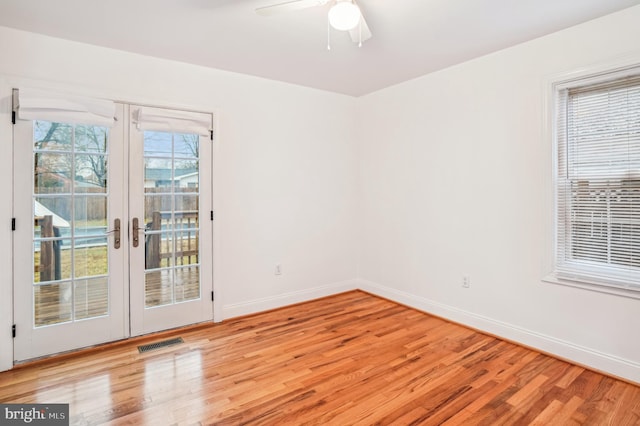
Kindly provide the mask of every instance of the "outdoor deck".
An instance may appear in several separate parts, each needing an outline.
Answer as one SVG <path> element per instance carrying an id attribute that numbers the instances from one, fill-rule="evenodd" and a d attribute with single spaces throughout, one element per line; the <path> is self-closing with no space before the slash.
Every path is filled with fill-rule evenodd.
<path id="1" fill-rule="evenodd" d="M 34 254 L 34 304 L 34 320 L 36 326 L 43 326 L 106 315 L 109 313 L 109 279 L 105 274 L 82 277 L 76 276 L 72 278 L 70 248 L 63 248 L 58 240 L 49 239 L 59 237 L 59 232 L 53 224 L 52 216 L 35 217 L 35 225 L 40 227 L 39 252 Z M 145 271 L 144 275 L 145 307 L 154 307 L 196 299 L 200 296 L 198 211 L 169 212 L 157 212 L 152 213 L 152 220 L 147 223 L 145 234 Z M 103 244 L 83 248 L 88 252 L 87 259 L 106 257 L 107 252 Z M 108 272 L 108 260 L 104 258 L 104 265 L 96 269 Z M 138 282 L 142 283 L 142 276 Z"/>

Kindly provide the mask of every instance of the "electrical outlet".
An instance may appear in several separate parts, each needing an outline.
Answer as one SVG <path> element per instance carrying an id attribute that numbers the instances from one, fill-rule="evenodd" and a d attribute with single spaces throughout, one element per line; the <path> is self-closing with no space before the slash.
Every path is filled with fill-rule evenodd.
<path id="1" fill-rule="evenodd" d="M 469 288 L 470 286 L 470 277 L 467 275 L 463 275 L 462 283 L 462 287 L 465 288 Z"/>
<path id="2" fill-rule="evenodd" d="M 276 264 L 274 274 L 277 275 L 281 275 L 282 273 L 281 264 Z"/>

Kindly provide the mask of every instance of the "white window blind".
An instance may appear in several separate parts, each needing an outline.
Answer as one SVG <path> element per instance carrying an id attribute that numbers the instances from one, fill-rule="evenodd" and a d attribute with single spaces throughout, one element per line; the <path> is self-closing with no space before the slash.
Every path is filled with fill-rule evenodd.
<path id="1" fill-rule="evenodd" d="M 115 105 L 113 101 L 73 95 L 47 90 L 27 88 L 15 89 L 13 95 L 13 105 L 18 119 L 27 120 L 44 120 L 54 122 L 58 122 L 97 125 L 111 127 L 115 124 Z"/>
<path id="2" fill-rule="evenodd" d="M 208 136 L 212 129 L 212 115 L 208 113 L 191 112 L 171 110 L 159 108 L 139 106 L 135 108 L 133 116 L 136 127 L 140 130 L 150 130 L 177 133 L 197 134 L 204 136 Z"/>
<path id="3" fill-rule="evenodd" d="M 557 213 L 556 274 L 558 278 L 640 291 L 640 73 L 610 80 L 566 87 L 557 92 L 556 122 L 558 150 L 557 189 Z"/>

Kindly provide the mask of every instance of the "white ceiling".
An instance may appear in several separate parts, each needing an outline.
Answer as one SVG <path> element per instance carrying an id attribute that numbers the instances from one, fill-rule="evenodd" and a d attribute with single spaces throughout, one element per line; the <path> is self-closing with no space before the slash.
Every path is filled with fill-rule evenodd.
<path id="1" fill-rule="evenodd" d="M 640 0 L 357 0 L 374 36 L 360 48 L 344 33 L 331 30 L 331 51 L 327 50 L 327 12 L 330 5 L 265 17 L 258 16 L 253 9 L 285 0 L 0 0 L 0 25 L 87 43 L 262 77 L 355 96 L 360 96 L 400 82 L 629 7 L 640 4 Z"/>

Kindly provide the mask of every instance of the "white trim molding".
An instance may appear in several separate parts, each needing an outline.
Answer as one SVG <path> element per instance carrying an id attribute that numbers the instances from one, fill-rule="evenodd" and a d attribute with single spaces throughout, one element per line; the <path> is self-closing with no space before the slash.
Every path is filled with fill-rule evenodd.
<path id="1" fill-rule="evenodd" d="M 262 312 L 312 300 L 358 289 L 357 284 L 357 280 L 347 280 L 316 287 L 308 289 L 281 294 L 242 302 L 233 304 L 223 305 L 223 318 L 226 319 Z"/>
<path id="2" fill-rule="evenodd" d="M 607 354 L 557 338 L 539 333 L 491 318 L 463 310 L 422 297 L 366 280 L 358 280 L 358 287 L 362 290 L 372 294 L 442 318 L 515 343 L 526 346 L 597 371 L 635 383 L 640 385 L 640 363 Z"/>

